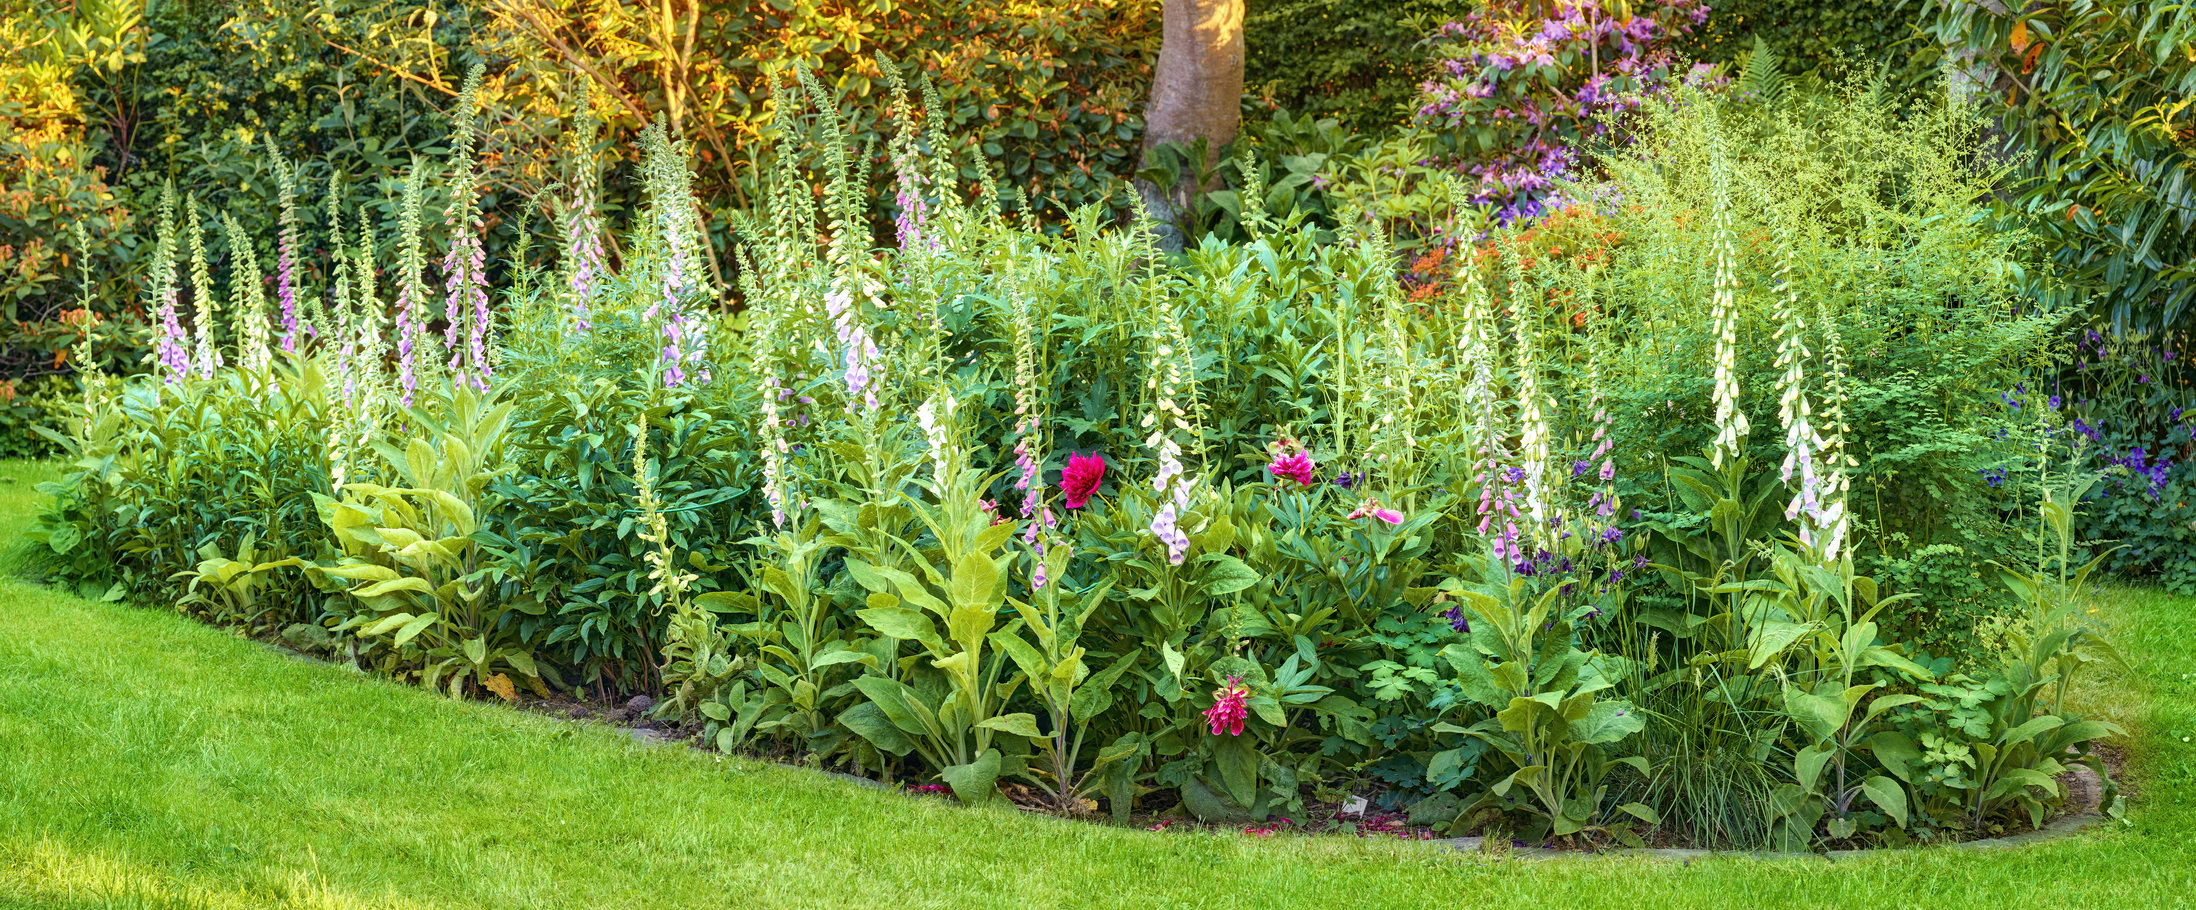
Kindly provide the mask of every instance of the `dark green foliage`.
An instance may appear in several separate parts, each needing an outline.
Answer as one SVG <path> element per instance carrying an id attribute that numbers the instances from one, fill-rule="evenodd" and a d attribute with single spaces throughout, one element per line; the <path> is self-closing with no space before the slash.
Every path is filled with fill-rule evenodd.
<path id="1" fill-rule="evenodd" d="M 1386 132 L 1408 121 L 1410 106 L 1435 59 L 1425 39 L 1444 22 L 1462 17 L 1481 4 L 1472 0 L 1246 0 L 1246 104 L 1325 118 L 1334 117 L 1354 131 Z"/>
<path id="2" fill-rule="evenodd" d="M 1999 5 L 1932 1 L 1926 26 L 1950 54 L 1967 58 L 1972 89 L 1995 116 L 2023 167 L 2002 196 L 2004 210 L 2050 242 L 2049 257 L 2059 271 L 2033 289 L 2047 304 L 2085 304 L 2116 332 L 2186 330 L 2196 318 L 2196 112 L 2187 101 L 2196 91 L 2196 6 L 2163 2 L 2059 2 Z"/>
<path id="3" fill-rule="evenodd" d="M 738 542 L 758 498 L 753 471 L 743 444 L 746 426 L 683 396 L 650 408 L 645 392 L 600 380 L 559 392 L 542 389 L 539 409 L 529 409 L 515 427 L 513 469 L 490 486 L 494 532 L 490 546 L 505 599 L 537 605 L 521 623 L 549 658 L 578 670 L 572 681 L 610 692 L 653 691 L 667 617 L 663 593 L 654 591 L 643 556 L 652 545 L 638 538 L 629 425 L 641 419 L 650 423 L 656 494 L 665 504 L 673 545 L 701 576 L 693 593 L 706 593 L 739 581 L 729 566 L 739 559 Z"/>
<path id="4" fill-rule="evenodd" d="M 2196 592 L 2196 390 L 2192 390 L 2186 334 L 2110 336 L 2092 329 L 2075 338 L 2072 368 L 2064 370 L 2047 395 L 2040 392 L 2023 395 L 2028 406 L 2054 408 L 2070 439 L 2084 446 L 2085 467 L 2103 472 L 2090 491 L 2080 517 L 2083 537 L 2114 548 L 2105 559 L 2108 570 L 2128 576 L 2151 576 L 2176 593 Z"/>
<path id="5" fill-rule="evenodd" d="M 1916 85 L 1934 76 L 1935 49 L 1918 32 L 1922 0 L 1844 0 L 1840 2 L 1813 2 L 1809 0 L 1726 0 L 1714 3 L 1707 22 L 1679 42 L 1692 59 L 1722 63 L 1736 62 L 1752 51 L 1756 39 L 1765 42 L 1792 72 L 1840 72 L 1855 66 L 1877 69 L 1901 84 Z"/>

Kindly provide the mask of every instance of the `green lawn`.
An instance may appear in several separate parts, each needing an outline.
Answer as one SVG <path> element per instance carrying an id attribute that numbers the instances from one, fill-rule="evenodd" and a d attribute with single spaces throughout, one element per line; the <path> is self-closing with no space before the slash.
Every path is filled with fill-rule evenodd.
<path id="1" fill-rule="evenodd" d="M 1848 861 L 1717 859 L 1684 863 L 1634 858 L 1500 860 L 1399 841 L 1123 830 L 901 797 L 770 765 L 632 743 L 618 733 L 433 694 L 288 657 L 164 611 L 105 604 L 9 579 L 0 581 L 0 907 L 139 907 L 1056 907 L 1444 906 L 1451 907 L 2182 907 L 2196 902 L 2196 746 L 2182 740 L 2196 734 L 2196 601 L 2149 592 L 2109 592 L 2098 605 L 2136 671 L 2086 687 L 2083 698 L 2130 726 L 2135 798 L 2131 819 L 2056 842 L 2000 851 L 1917 850 Z M 0 542 L 13 538 L 37 505 L 32 484 L 53 474 L 50 465 L 0 463 Z"/>

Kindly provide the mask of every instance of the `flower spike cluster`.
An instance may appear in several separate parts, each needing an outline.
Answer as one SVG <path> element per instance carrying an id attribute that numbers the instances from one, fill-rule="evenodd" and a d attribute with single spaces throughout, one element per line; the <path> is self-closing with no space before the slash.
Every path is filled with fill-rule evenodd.
<path id="1" fill-rule="evenodd" d="M 1042 448 L 1044 424 L 1037 393 L 1036 342 L 1027 289 L 1016 280 L 1010 282 L 1016 335 L 1016 390 L 1015 429 L 1018 435 L 1014 450 L 1018 472 L 1014 487 L 1025 494 L 1019 510 L 1026 521 L 1024 541 L 1034 555 L 1031 583 L 1032 590 L 1042 590 L 1049 582 L 1046 556 L 1051 546 L 1057 518 L 1043 500 L 1044 486 L 1040 476 L 1044 453 Z"/>
<path id="2" fill-rule="evenodd" d="M 1731 223 L 1731 205 L 1728 170 L 1723 155 L 1720 129 L 1712 129 L 1712 175 L 1714 210 L 1710 251 L 1715 265 L 1711 319 L 1716 337 L 1714 353 L 1714 396 L 1717 431 L 1710 460 L 1718 468 L 1742 455 L 1750 426 L 1739 406 L 1740 389 L 1737 376 L 1736 347 L 1738 309 L 1735 297 L 1734 252 Z"/>
<path id="3" fill-rule="evenodd" d="M 450 181 L 450 200 L 443 214 L 450 241 L 442 265 L 445 287 L 445 347 L 449 354 L 448 366 L 455 382 L 485 392 L 494 372 L 487 356 L 485 334 L 491 317 L 488 306 L 485 252 L 481 238 L 483 223 L 478 209 L 479 179 L 475 148 L 480 132 L 480 94 L 483 69 L 477 62 L 469 71 L 460 94 Z"/>
<path id="4" fill-rule="evenodd" d="M 194 194 L 189 197 L 187 206 L 194 308 L 193 324 L 195 344 L 192 367 L 200 378 L 210 378 L 223 363 L 214 343 L 215 300 L 206 251 L 203 224 L 204 216 L 197 198 Z"/>
<path id="5" fill-rule="evenodd" d="M 594 294 L 609 271 L 597 206 L 600 182 L 594 146 L 598 124 L 591 112 L 583 110 L 578 118 L 581 127 L 573 132 L 574 140 L 569 153 L 575 163 L 570 205 L 565 215 L 565 246 L 562 266 L 566 274 L 566 286 L 569 297 L 567 311 L 574 331 L 583 334 L 591 330 L 591 311 Z"/>
<path id="6" fill-rule="evenodd" d="M 707 297 L 707 284 L 702 274 L 703 232 L 691 186 L 692 175 L 681 145 L 670 140 L 667 125 L 661 117 L 643 132 L 644 170 L 651 222 L 656 235 L 660 257 L 656 273 L 659 295 L 649 305 L 644 317 L 660 326 L 662 379 L 666 387 L 675 388 L 685 383 L 700 361 L 704 342 L 701 320 L 693 311 L 694 303 Z M 694 377 L 707 382 L 706 371 Z"/>
<path id="7" fill-rule="evenodd" d="M 254 377 L 266 375 L 272 363 L 262 272 L 248 235 L 233 213 L 223 212 L 223 225 L 231 256 L 230 296 L 229 315 L 236 334 L 241 367 Z"/>
<path id="8" fill-rule="evenodd" d="M 1161 499 L 1148 530 L 1165 546 L 1170 564 L 1179 565 L 1186 559 L 1190 541 L 1178 524 L 1191 508 L 1197 480 L 1185 472 L 1181 459 L 1183 450 L 1176 437 L 1177 431 L 1194 436 L 1196 428 L 1179 402 L 1192 382 L 1187 364 L 1194 361 L 1170 298 L 1162 296 L 1156 306 L 1155 330 L 1151 342 L 1153 368 L 1146 384 L 1154 402 L 1154 410 L 1143 417 L 1142 426 L 1150 431 L 1145 443 L 1154 449 L 1158 459 L 1158 471 L 1151 484 Z"/>
<path id="9" fill-rule="evenodd" d="M 163 382 L 169 384 L 179 383 L 192 372 L 190 356 L 185 346 L 186 336 L 178 318 L 180 287 L 176 261 L 176 201 L 172 182 L 165 185 L 162 193 L 154 254 L 151 270 L 155 300 L 155 330 L 158 336 L 153 346 L 157 371 Z"/>
<path id="10" fill-rule="evenodd" d="M 399 217 L 399 253 L 396 287 L 398 371 L 399 403 L 405 409 L 412 406 L 424 366 L 434 361 L 421 361 L 419 348 L 426 340 L 428 328 L 426 309 L 429 290 L 424 277 L 425 267 L 421 220 L 426 164 L 415 159 L 406 181 Z"/>
<path id="11" fill-rule="evenodd" d="M 1806 346 L 1807 325 L 1799 301 L 1793 270 L 1794 253 L 1787 219 L 1781 219 L 1776 235 L 1779 258 L 1776 272 L 1777 366 L 1783 368 L 1778 380 L 1779 418 L 1787 451 L 1780 467 L 1780 478 L 1795 491 L 1784 512 L 1785 519 L 1799 521 L 1798 538 L 1803 546 L 1818 548 L 1828 524 L 1817 457 L 1824 443 L 1813 425 L 1812 407 L 1806 389 L 1805 363 L 1812 355 Z"/>

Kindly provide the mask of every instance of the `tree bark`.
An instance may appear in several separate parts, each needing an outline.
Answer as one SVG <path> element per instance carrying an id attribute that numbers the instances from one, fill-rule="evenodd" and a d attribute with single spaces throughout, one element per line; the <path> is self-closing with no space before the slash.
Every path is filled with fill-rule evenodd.
<path id="1" fill-rule="evenodd" d="M 1238 133 L 1244 78 L 1244 0 L 1164 0 L 1162 43 L 1155 69 L 1151 94 L 1145 110 L 1144 163 L 1150 165 L 1154 149 L 1164 143 L 1192 143 L 1203 138 L 1208 155 L 1214 155 Z M 1158 187 L 1138 179 L 1137 189 L 1154 219 L 1164 225 L 1162 236 L 1171 248 L 1178 248 L 1183 238 L 1172 227 L 1179 213 L 1191 205 L 1198 189 L 1194 174 L 1170 187 Z M 1199 170 L 1212 166 L 1209 160 Z"/>

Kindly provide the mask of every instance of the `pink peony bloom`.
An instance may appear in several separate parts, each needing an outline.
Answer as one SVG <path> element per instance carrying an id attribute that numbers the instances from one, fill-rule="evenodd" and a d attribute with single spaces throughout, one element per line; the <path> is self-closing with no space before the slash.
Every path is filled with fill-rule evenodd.
<path id="1" fill-rule="evenodd" d="M 1215 703 L 1205 713 L 1212 735 L 1220 735 L 1224 728 L 1229 735 L 1238 735 L 1242 733 L 1247 714 L 1246 700 L 1249 692 L 1241 683 L 1240 677 L 1230 676 L 1225 686 L 1215 690 Z"/>
<path id="2" fill-rule="evenodd" d="M 1301 486 L 1312 486 L 1315 482 L 1315 465 L 1307 452 L 1298 451 L 1286 456 L 1276 456 L 1267 467 L 1268 472 L 1277 478 L 1293 481 Z"/>
<path id="3" fill-rule="evenodd" d="M 1066 508 L 1075 509 L 1084 507 L 1100 487 L 1106 470 L 1106 462 L 1101 454 L 1071 454 L 1067 464 L 1063 470 L 1060 484 L 1064 495 Z"/>

